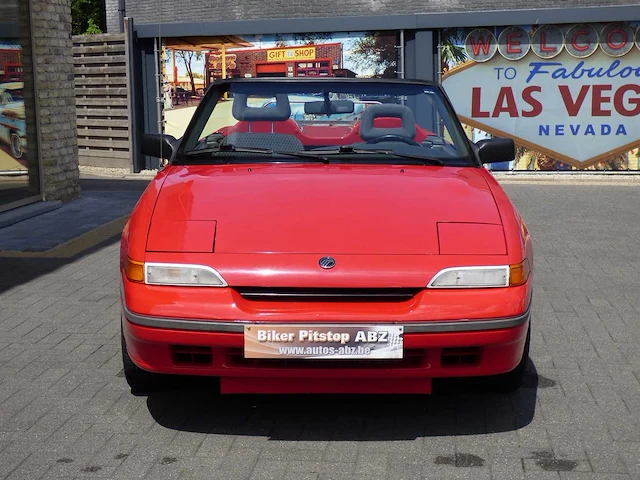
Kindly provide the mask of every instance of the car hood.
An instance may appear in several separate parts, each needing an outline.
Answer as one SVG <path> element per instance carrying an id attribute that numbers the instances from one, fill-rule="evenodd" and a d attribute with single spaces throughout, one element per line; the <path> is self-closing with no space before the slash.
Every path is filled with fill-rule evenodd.
<path id="1" fill-rule="evenodd" d="M 481 246 L 480 250 L 467 253 L 505 254 L 504 240 L 499 213 L 491 191 L 478 168 L 406 166 L 373 166 L 294 164 L 266 164 L 262 165 L 171 166 L 154 210 L 147 246 L 148 251 L 242 253 L 386 254 L 420 254 L 465 253 L 439 243 Z"/>

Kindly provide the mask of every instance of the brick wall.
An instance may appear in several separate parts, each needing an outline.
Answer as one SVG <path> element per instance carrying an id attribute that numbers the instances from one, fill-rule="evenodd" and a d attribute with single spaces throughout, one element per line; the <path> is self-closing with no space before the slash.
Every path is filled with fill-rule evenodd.
<path id="1" fill-rule="evenodd" d="M 526 1 L 514 0 L 407 0 L 400 2 L 396 0 L 329 0 L 321 1 L 275 0 L 267 2 L 263 0 L 244 0 L 236 2 L 228 2 L 221 0 L 211 0 L 207 2 L 200 0 L 182 0 L 176 9 L 176 3 L 168 0 L 126 0 L 126 14 L 138 24 L 159 23 L 222 21 L 287 18 L 330 17 L 336 16 L 409 14 L 431 12 L 461 12 L 491 10 L 513 10 L 537 8 L 615 6 L 623 4 L 632 5 L 640 5 L 636 0 L 532 0 Z M 106 0 L 108 10 L 112 4 L 117 9 L 118 0 Z"/>
<path id="2" fill-rule="evenodd" d="M 108 0 L 106 2 L 106 15 L 107 33 L 120 33 L 119 8 L 119 0 L 112 1 Z"/>
<path id="3" fill-rule="evenodd" d="M 342 50 L 341 45 L 320 45 L 316 47 L 316 58 L 320 59 L 329 58 L 332 60 L 332 65 L 338 65 L 341 67 L 342 54 Z"/>
<path id="4" fill-rule="evenodd" d="M 256 75 L 255 69 L 255 65 L 257 61 L 266 61 L 267 57 L 266 50 L 252 50 L 254 51 L 237 52 L 233 52 L 237 54 L 237 69 L 235 73 L 243 77 L 246 72 L 254 76 Z"/>
<path id="5" fill-rule="evenodd" d="M 76 113 L 74 83 L 74 69 L 72 53 L 70 0 L 32 0 L 31 20 L 34 34 L 32 49 L 35 55 L 36 80 L 35 89 L 40 108 L 39 115 L 40 147 L 43 169 L 45 199 L 67 201 L 80 197 L 78 161 L 78 150 L 76 134 Z"/>

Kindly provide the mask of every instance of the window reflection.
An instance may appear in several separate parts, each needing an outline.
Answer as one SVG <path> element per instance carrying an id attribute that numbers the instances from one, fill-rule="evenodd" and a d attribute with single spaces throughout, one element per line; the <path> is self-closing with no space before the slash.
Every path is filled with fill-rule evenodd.
<path id="1" fill-rule="evenodd" d="M 0 211 L 17 206 L 31 199 L 37 200 L 40 192 L 40 172 L 35 141 L 35 117 L 33 79 L 31 64 L 30 29 L 28 3 L 17 0 L 3 0 L 0 4 Z"/>

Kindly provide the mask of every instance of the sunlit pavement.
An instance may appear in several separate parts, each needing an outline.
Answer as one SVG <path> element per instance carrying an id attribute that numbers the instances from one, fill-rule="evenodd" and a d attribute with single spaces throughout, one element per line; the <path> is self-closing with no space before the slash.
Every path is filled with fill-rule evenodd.
<path id="1" fill-rule="evenodd" d="M 505 187 L 525 217 L 535 241 L 535 290 L 531 360 L 525 387 L 513 395 L 490 394 L 466 381 L 437 386 L 434 395 L 425 397 L 316 397 L 221 397 L 215 393 L 215 382 L 203 380 L 180 381 L 171 389 L 145 396 L 132 396 L 122 375 L 119 341 L 118 234 L 107 229 L 58 256 L 4 256 L 0 252 L 0 478 L 22 479 L 93 478 L 134 479 L 344 479 L 354 480 L 443 478 L 496 479 L 640 479 L 640 252 L 638 248 L 640 187 L 614 186 L 511 184 Z M 94 191 L 118 188 L 113 180 L 94 184 Z M 140 192 L 142 184 L 133 184 L 129 191 Z"/>
<path id="2" fill-rule="evenodd" d="M 165 133 L 176 138 L 182 137 L 197 107 L 184 107 L 173 110 L 165 110 Z M 228 102 L 220 103 L 212 114 L 207 124 L 204 129 L 203 133 L 207 135 L 222 127 L 235 123 L 236 121 L 231 114 L 232 102 Z"/>
<path id="3" fill-rule="evenodd" d="M 176 138 L 181 138 L 197 107 L 195 106 L 191 106 L 170 110 L 166 110 L 164 114 L 165 120 L 165 133 L 173 136 Z"/>

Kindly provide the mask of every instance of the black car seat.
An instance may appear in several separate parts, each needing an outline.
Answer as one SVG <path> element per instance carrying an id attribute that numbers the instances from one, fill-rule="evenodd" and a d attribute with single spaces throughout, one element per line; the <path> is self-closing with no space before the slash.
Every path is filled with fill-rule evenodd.
<path id="1" fill-rule="evenodd" d="M 410 144 L 415 143 L 416 132 L 415 117 L 411 109 L 404 105 L 392 104 L 382 104 L 378 105 L 373 105 L 365 109 L 361 116 L 360 137 L 367 143 L 392 144 Z M 374 126 L 375 120 L 379 118 L 394 118 L 399 119 L 401 123 L 399 127 L 387 128 L 383 128 Z"/>
<path id="2" fill-rule="evenodd" d="M 302 143 L 295 135 L 275 132 L 275 122 L 285 122 L 289 120 L 291 113 L 290 103 L 287 94 L 275 94 L 276 102 L 275 107 L 268 108 L 247 106 L 248 94 L 235 93 L 231 113 L 239 122 L 247 122 L 247 132 L 232 132 L 226 138 L 224 143 L 232 144 L 239 148 L 263 148 L 286 152 L 297 152 L 305 149 Z M 252 131 L 252 126 L 259 122 L 263 125 L 256 132 Z M 270 129 L 265 131 L 264 122 L 270 123 Z"/>

